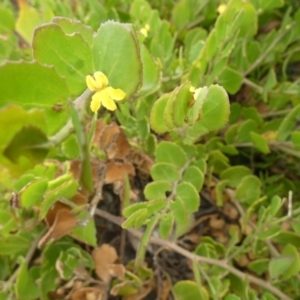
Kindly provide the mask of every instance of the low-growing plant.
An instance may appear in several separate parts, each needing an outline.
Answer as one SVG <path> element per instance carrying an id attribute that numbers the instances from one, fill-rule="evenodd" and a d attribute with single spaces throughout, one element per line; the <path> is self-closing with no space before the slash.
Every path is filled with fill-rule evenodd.
<path id="1" fill-rule="evenodd" d="M 296 1 L 280 0 L 239 0 L 119 1 L 25 0 L 13 1 L 3 0 L 0 7 L 0 300 L 13 299 L 27 300 L 42 299 L 177 299 L 274 300 L 300 299 L 300 226 L 299 183 L 300 133 L 299 129 L 300 103 L 300 80 L 298 74 L 300 54 L 300 6 Z"/>

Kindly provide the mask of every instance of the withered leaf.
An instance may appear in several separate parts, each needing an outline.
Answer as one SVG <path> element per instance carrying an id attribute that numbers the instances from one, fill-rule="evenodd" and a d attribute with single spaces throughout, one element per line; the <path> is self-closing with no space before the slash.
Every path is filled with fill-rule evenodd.
<path id="1" fill-rule="evenodd" d="M 54 222 L 48 230 L 46 234 L 40 239 L 38 246 L 41 247 L 48 241 L 51 239 L 52 241 L 59 239 L 64 236 L 70 233 L 71 229 L 75 227 L 77 223 L 77 218 L 73 215 L 69 209 L 61 208 L 63 209 L 58 210 L 55 216 Z"/>
<path id="2" fill-rule="evenodd" d="M 105 178 L 105 183 L 109 184 L 114 182 L 117 181 L 123 181 L 124 179 L 125 174 L 128 174 L 134 176 L 135 174 L 135 170 L 131 163 L 127 162 L 119 162 L 111 160 L 107 162 L 107 168 Z"/>
<path id="3" fill-rule="evenodd" d="M 104 244 L 99 247 L 93 250 L 92 255 L 95 264 L 96 272 L 97 276 L 105 282 L 109 282 L 110 278 L 111 278 L 110 271 L 111 266 L 118 258 L 117 252 L 116 252 L 115 248 L 107 244 Z"/>

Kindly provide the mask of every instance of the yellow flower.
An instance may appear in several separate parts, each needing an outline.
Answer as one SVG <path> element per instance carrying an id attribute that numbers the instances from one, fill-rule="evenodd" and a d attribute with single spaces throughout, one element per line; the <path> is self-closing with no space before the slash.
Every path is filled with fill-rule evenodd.
<path id="1" fill-rule="evenodd" d="M 202 88 L 201 87 L 196 89 L 195 87 L 191 86 L 189 90 L 191 92 L 194 94 L 194 100 L 196 100 Z"/>
<path id="2" fill-rule="evenodd" d="M 149 33 L 150 28 L 149 24 L 146 24 L 145 27 L 144 26 L 141 30 L 140 28 L 140 33 L 144 35 L 146 38 L 148 35 L 148 31 Z"/>
<path id="3" fill-rule="evenodd" d="M 126 94 L 123 90 L 119 89 L 115 89 L 111 87 L 107 87 L 109 82 L 108 79 L 104 73 L 100 72 L 95 72 L 93 77 L 89 75 L 86 77 L 86 81 L 87 85 L 90 90 L 96 93 L 92 96 L 92 100 L 90 106 L 91 110 L 95 113 L 99 110 L 102 105 L 109 110 L 114 111 L 117 107 L 114 101 L 119 101 L 125 98 Z"/>
<path id="4" fill-rule="evenodd" d="M 220 7 L 217 8 L 218 13 L 221 14 L 226 10 L 227 6 L 226 4 L 222 4 L 218 6 Z"/>

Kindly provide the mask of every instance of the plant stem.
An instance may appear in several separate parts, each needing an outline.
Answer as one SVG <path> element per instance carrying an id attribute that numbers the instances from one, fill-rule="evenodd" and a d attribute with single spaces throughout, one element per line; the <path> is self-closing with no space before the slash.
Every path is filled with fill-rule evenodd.
<path id="1" fill-rule="evenodd" d="M 151 243 L 160 246 L 168 248 L 189 259 L 192 261 L 194 260 L 200 263 L 205 263 L 223 268 L 232 274 L 238 277 L 242 280 L 247 280 L 251 283 L 255 284 L 263 288 L 268 290 L 282 300 L 293 300 L 289 296 L 285 294 L 274 286 L 268 282 L 256 277 L 249 274 L 246 274 L 231 266 L 227 262 L 223 260 L 219 260 L 211 258 L 200 256 L 190 252 L 179 246 L 175 243 L 156 237 L 152 236 L 149 241 Z M 97 215 L 106 219 L 117 225 L 121 226 L 123 219 L 119 217 L 112 215 L 105 211 L 96 208 L 96 213 Z M 135 229 L 127 229 L 131 234 L 140 239 L 144 233 Z"/>
<path id="2" fill-rule="evenodd" d="M 50 137 L 48 142 L 41 145 L 38 147 L 49 149 L 53 148 L 58 145 L 63 141 L 71 134 L 74 132 L 74 128 L 71 120 L 70 118 L 63 128 L 54 135 Z M 78 111 L 83 110 L 85 106 L 88 100 L 89 100 L 93 93 L 88 89 L 87 89 L 75 100 L 73 104 L 76 110 Z"/>
<path id="3" fill-rule="evenodd" d="M 277 36 L 269 46 L 257 59 L 244 73 L 244 77 L 245 77 L 258 66 L 259 66 L 272 50 L 274 50 L 275 47 L 278 43 L 288 32 L 292 27 L 293 29 L 294 24 L 291 24 L 288 28 L 284 29 L 280 32 L 279 32 Z"/>

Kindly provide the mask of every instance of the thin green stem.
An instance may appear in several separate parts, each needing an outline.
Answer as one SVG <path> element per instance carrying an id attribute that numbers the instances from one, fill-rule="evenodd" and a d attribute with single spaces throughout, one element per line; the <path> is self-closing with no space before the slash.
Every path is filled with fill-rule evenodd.
<path id="1" fill-rule="evenodd" d="M 274 50 L 274 48 L 287 33 L 293 28 L 294 24 L 291 24 L 288 28 L 284 29 L 280 32 L 279 32 L 277 36 L 269 46 L 262 54 L 262 55 L 258 57 L 256 61 L 244 72 L 244 77 L 245 77 L 263 62 L 264 59 L 268 56 L 270 52 Z"/>
<path id="2" fill-rule="evenodd" d="M 71 120 L 70 118 L 63 128 L 54 135 L 50 137 L 48 142 L 38 146 L 40 147 L 38 148 L 43 148 L 50 149 L 55 147 L 65 140 L 65 139 L 73 133 L 74 133 L 74 128 Z M 88 89 L 87 89 L 75 100 L 73 104 L 76 110 L 78 111 L 83 110 L 88 100 L 89 100 L 93 93 Z"/>

